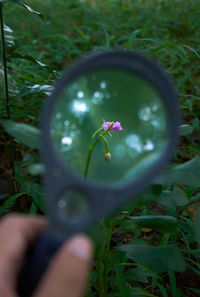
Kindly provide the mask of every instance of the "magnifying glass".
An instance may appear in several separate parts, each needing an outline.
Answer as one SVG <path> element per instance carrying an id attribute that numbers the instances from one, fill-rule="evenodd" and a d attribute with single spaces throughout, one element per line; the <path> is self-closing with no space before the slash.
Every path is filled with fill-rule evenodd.
<path id="1" fill-rule="evenodd" d="M 49 221 L 49 226 L 46 232 L 38 240 L 32 251 L 19 282 L 19 291 L 21 297 L 29 297 L 39 281 L 49 261 L 63 241 L 80 232 L 82 233 L 104 216 L 112 212 L 132 199 L 148 186 L 160 171 L 165 167 L 172 155 L 177 139 L 177 131 L 179 115 L 178 108 L 178 101 L 172 85 L 166 74 L 155 63 L 138 53 L 112 50 L 113 51 L 99 51 L 92 53 L 81 59 L 69 69 L 57 83 L 51 95 L 46 101 L 41 117 L 41 152 L 45 167 L 45 177 L 44 181 Z"/>

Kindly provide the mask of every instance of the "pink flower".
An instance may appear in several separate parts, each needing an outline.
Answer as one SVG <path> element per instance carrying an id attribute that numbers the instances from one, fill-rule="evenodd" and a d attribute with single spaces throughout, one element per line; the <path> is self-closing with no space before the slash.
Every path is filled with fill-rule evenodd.
<path id="1" fill-rule="evenodd" d="M 123 129 L 120 122 L 116 121 L 118 122 L 104 122 L 103 127 L 102 125 L 103 130 L 108 130 L 108 128 L 111 127 L 109 126 L 113 124 L 112 128 L 108 131 L 121 130 L 119 131 L 123 130 Z"/>

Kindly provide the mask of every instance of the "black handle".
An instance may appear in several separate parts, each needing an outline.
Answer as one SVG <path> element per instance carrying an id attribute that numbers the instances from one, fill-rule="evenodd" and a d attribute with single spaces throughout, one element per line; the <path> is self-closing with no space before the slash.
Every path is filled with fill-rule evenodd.
<path id="1" fill-rule="evenodd" d="M 54 255 L 60 246 L 61 246 L 62 242 L 59 242 L 48 235 L 44 234 L 39 237 L 35 243 L 31 248 L 28 253 L 25 263 L 19 278 L 18 287 L 18 293 L 20 297 L 30 297 L 34 291 L 42 276 L 47 267 L 50 260 Z"/>

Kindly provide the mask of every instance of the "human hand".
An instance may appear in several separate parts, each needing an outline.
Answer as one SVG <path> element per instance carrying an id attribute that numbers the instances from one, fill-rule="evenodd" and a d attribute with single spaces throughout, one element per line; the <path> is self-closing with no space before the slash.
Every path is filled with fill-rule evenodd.
<path id="1" fill-rule="evenodd" d="M 32 297 L 79 297 L 83 296 L 86 284 L 92 256 L 92 245 L 89 239 L 82 235 L 79 235 L 74 237 L 63 245 L 51 261 L 43 277 L 35 291 Z M 45 228 L 47 223 L 44 217 L 34 217 L 22 215 L 7 215 L 2 220 L 0 224 L 0 297 L 18 297 L 16 290 L 17 286 L 18 273 L 20 272 L 28 247 Z"/>

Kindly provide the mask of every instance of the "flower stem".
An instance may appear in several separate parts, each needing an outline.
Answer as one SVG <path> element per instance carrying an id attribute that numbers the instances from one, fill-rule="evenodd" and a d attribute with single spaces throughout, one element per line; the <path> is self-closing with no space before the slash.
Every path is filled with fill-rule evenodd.
<path id="1" fill-rule="evenodd" d="M 90 160 L 91 158 L 91 154 L 94 148 L 94 147 L 96 144 L 94 146 L 93 142 L 97 134 L 103 130 L 101 127 L 100 129 L 99 129 L 96 131 L 95 132 L 92 136 L 90 145 L 88 153 L 85 167 L 84 174 L 85 180 L 87 177 L 88 169 Z"/>
<path id="2" fill-rule="evenodd" d="M 86 162 L 84 174 L 85 180 L 87 178 L 89 163 L 91 158 L 91 154 L 93 150 L 94 149 L 89 149 L 89 150 Z"/>
<path id="3" fill-rule="evenodd" d="M 90 145 L 87 157 L 86 162 L 84 173 L 85 180 L 87 177 L 88 171 L 90 159 L 91 159 L 91 155 L 96 145 L 99 141 L 101 138 L 104 141 L 105 147 L 106 152 L 110 152 L 109 151 L 108 143 L 104 136 L 105 134 L 109 135 L 109 132 L 113 126 L 113 122 L 108 128 L 108 129 L 104 131 L 103 128 L 98 129 L 92 136 Z M 95 138 L 99 132 L 100 132 L 103 131 L 103 133 L 98 136 L 98 138 L 94 141 Z"/>
<path id="4" fill-rule="evenodd" d="M 108 153 L 109 151 L 108 143 L 105 137 L 101 135 L 101 137 L 105 145 L 105 152 Z"/>

